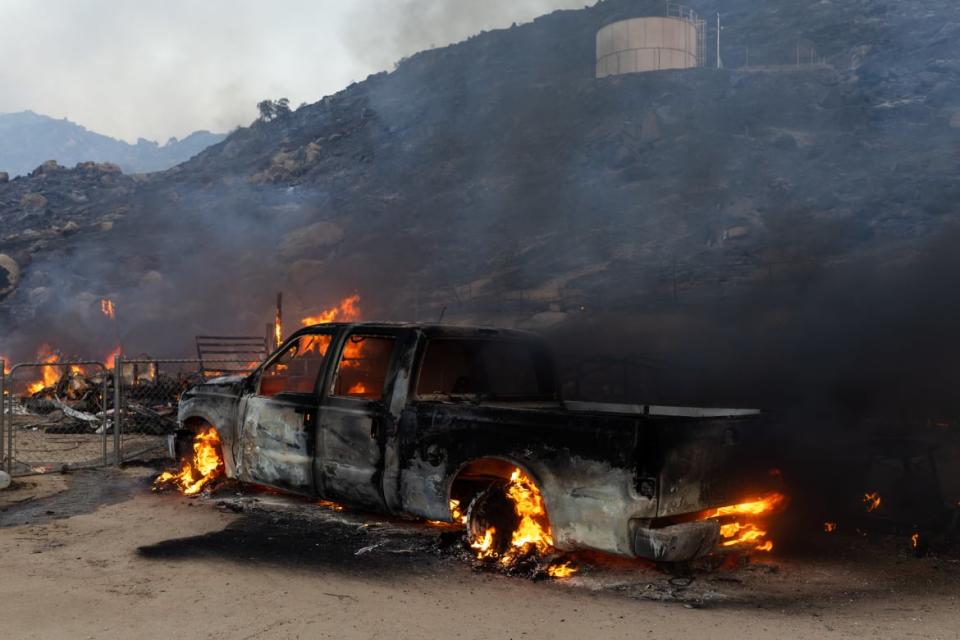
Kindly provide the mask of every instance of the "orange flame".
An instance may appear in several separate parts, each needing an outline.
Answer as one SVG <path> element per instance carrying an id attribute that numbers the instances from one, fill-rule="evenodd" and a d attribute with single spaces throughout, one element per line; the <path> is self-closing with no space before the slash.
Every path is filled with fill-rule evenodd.
<path id="1" fill-rule="evenodd" d="M 869 492 L 864 495 L 863 500 L 864 505 L 868 513 L 871 513 L 875 511 L 880 507 L 882 500 L 881 495 L 877 492 Z"/>
<path id="2" fill-rule="evenodd" d="M 449 500 L 449 506 L 452 519 L 454 522 L 458 522 L 464 525 L 467 525 L 467 517 L 466 513 L 462 511 L 460 500 L 454 499 Z"/>
<path id="3" fill-rule="evenodd" d="M 339 321 L 344 322 L 349 322 L 359 319 L 360 315 L 359 303 L 361 298 L 357 293 L 344 299 L 336 306 L 322 311 L 317 314 L 303 318 L 301 322 L 303 326 L 310 326 L 320 324 L 327 324 Z"/>
<path id="4" fill-rule="evenodd" d="M 116 319 L 114 302 L 112 300 L 105 298 L 100 300 L 101 313 L 111 320 L 115 320 Z"/>
<path id="5" fill-rule="evenodd" d="M 274 337 L 275 347 L 278 348 L 282 345 L 283 341 L 283 334 L 281 314 L 279 307 L 275 314 L 274 331 Z"/>
<path id="6" fill-rule="evenodd" d="M 344 510 L 343 506 L 337 503 L 330 501 L 321 499 L 317 501 L 317 505 L 324 507 L 336 512 L 340 512 Z"/>
<path id="7" fill-rule="evenodd" d="M 752 520 L 758 517 L 771 514 L 784 508 L 786 503 L 786 495 L 775 493 L 764 498 L 756 499 L 738 504 L 713 509 L 702 516 L 703 519 L 716 518 L 733 519 L 720 525 L 720 533 L 723 547 L 748 546 L 755 551 L 768 552 L 773 550 L 773 542 L 767 539 L 768 532 L 757 522 Z"/>
<path id="8" fill-rule="evenodd" d="M 911 539 L 912 548 L 917 549 L 919 546 L 920 540 L 920 536 L 919 532 L 916 532 L 912 534 Z"/>
<path id="9" fill-rule="evenodd" d="M 362 382 L 358 382 L 351 387 L 348 391 L 347 395 L 356 396 L 361 396 L 367 393 L 367 388 Z"/>
<path id="10" fill-rule="evenodd" d="M 298 355 L 314 352 L 318 355 L 325 356 L 331 342 L 331 336 L 327 335 L 308 335 L 300 338 L 300 350 Z"/>
<path id="11" fill-rule="evenodd" d="M 477 553 L 477 559 L 492 557 L 495 553 L 492 548 L 496 531 L 496 527 L 489 527 L 484 532 L 482 536 L 471 541 L 470 545 Z"/>
<path id="12" fill-rule="evenodd" d="M 0 355 L 0 359 L 3 363 L 3 369 L 4 375 L 9 375 L 11 372 L 11 363 L 10 359 L 4 356 Z"/>
<path id="13" fill-rule="evenodd" d="M 785 505 L 786 498 L 783 494 L 777 493 L 773 493 L 765 498 L 757 499 L 735 505 L 718 508 L 710 512 L 707 518 L 727 516 L 730 515 L 760 515 L 772 512 L 779 509 Z"/>
<path id="14" fill-rule="evenodd" d="M 553 551 L 553 538 L 542 495 L 533 480 L 519 468 L 515 468 L 512 473 L 506 491 L 507 498 L 512 502 L 515 513 L 519 519 L 518 525 L 512 534 L 509 548 L 502 556 L 498 556 L 495 546 L 497 531 L 495 527 L 489 527 L 481 534 L 470 540 L 470 546 L 476 553 L 477 559 L 498 558 L 501 566 L 512 566 L 523 557 L 532 553 L 545 555 Z M 547 572 L 551 577 L 563 578 L 572 575 L 577 571 L 569 562 L 548 567 Z M 451 501 L 451 514 L 456 518 L 459 512 L 459 503 L 456 504 L 456 511 Z"/>
<path id="15" fill-rule="evenodd" d="M 224 471 L 224 464 L 220 453 L 221 441 L 215 428 L 210 427 L 199 432 L 194 438 L 192 459 L 184 459 L 178 472 L 164 472 L 154 480 L 154 490 L 168 484 L 175 486 L 185 495 L 194 495 L 198 493 L 213 480 L 223 475 Z"/>
<path id="16" fill-rule="evenodd" d="M 114 366 L 116 357 L 122 356 L 122 347 L 118 345 L 116 348 L 107 355 L 104 361 L 105 368 L 112 369 Z"/>
<path id="17" fill-rule="evenodd" d="M 45 389 L 56 386 L 60 379 L 61 375 L 58 367 L 52 366 L 42 366 L 41 371 L 42 379 L 32 383 L 27 387 L 28 393 L 33 394 L 39 393 Z M 52 364 L 58 362 L 60 358 L 58 353 L 54 352 L 48 344 L 42 344 L 38 352 L 37 360 L 44 363 Z"/>
<path id="18" fill-rule="evenodd" d="M 576 573 L 577 569 L 571 562 L 567 561 L 568 562 L 557 563 L 548 567 L 547 574 L 551 577 L 558 579 L 568 578 Z"/>
<path id="19" fill-rule="evenodd" d="M 833 533 L 838 529 L 838 524 L 833 522 L 825 522 L 823 528 L 826 533 Z"/>

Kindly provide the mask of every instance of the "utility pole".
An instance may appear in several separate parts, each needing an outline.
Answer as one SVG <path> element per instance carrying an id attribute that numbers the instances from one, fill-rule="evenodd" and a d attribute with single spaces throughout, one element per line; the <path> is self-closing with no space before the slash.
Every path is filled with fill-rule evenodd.
<path id="1" fill-rule="evenodd" d="M 720 55 L 721 29 L 721 17 L 719 11 L 717 14 L 716 31 L 717 29 L 716 42 L 716 50 L 717 70 L 722 69 L 722 63 Z"/>

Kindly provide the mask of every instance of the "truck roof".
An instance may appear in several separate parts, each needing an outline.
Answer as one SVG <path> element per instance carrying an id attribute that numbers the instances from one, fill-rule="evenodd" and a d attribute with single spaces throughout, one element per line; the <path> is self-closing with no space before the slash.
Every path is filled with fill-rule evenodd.
<path id="1" fill-rule="evenodd" d="M 344 328 L 373 330 L 380 329 L 394 329 L 398 328 L 422 331 L 426 336 L 432 338 L 441 337 L 484 338 L 503 337 L 517 339 L 534 339 L 539 338 L 538 334 L 523 330 L 486 327 L 438 324 L 434 323 L 382 322 L 361 322 L 357 323 L 343 322 L 336 322 L 326 324 L 312 325 L 301 329 L 297 333 L 319 328 L 328 328 L 340 329 Z"/>

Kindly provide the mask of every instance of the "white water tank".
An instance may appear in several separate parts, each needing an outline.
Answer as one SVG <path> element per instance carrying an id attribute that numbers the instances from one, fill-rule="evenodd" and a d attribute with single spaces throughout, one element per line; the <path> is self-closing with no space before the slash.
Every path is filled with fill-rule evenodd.
<path id="1" fill-rule="evenodd" d="M 694 68 L 699 66 L 700 34 L 697 22 L 679 17 L 645 17 L 619 21 L 603 27 L 597 34 L 597 77 L 601 78 L 614 75 L 672 69 Z"/>

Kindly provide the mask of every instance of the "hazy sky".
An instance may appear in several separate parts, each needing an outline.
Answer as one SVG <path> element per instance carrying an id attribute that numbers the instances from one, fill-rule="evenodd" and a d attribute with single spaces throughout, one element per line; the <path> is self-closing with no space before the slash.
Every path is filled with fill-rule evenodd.
<path id="1" fill-rule="evenodd" d="M 201 128 L 224 132 L 239 124 L 248 124 L 256 115 L 255 105 L 260 99 L 286 97 L 294 104 L 313 102 L 375 72 L 390 69 L 399 58 L 422 49 L 462 40 L 473 33 L 529 20 L 557 8 L 583 8 L 585 0 L 0 0 L 0 113 L 29 109 L 55 117 L 66 117 L 96 131 L 133 142 L 138 136 L 163 141 Z"/>

